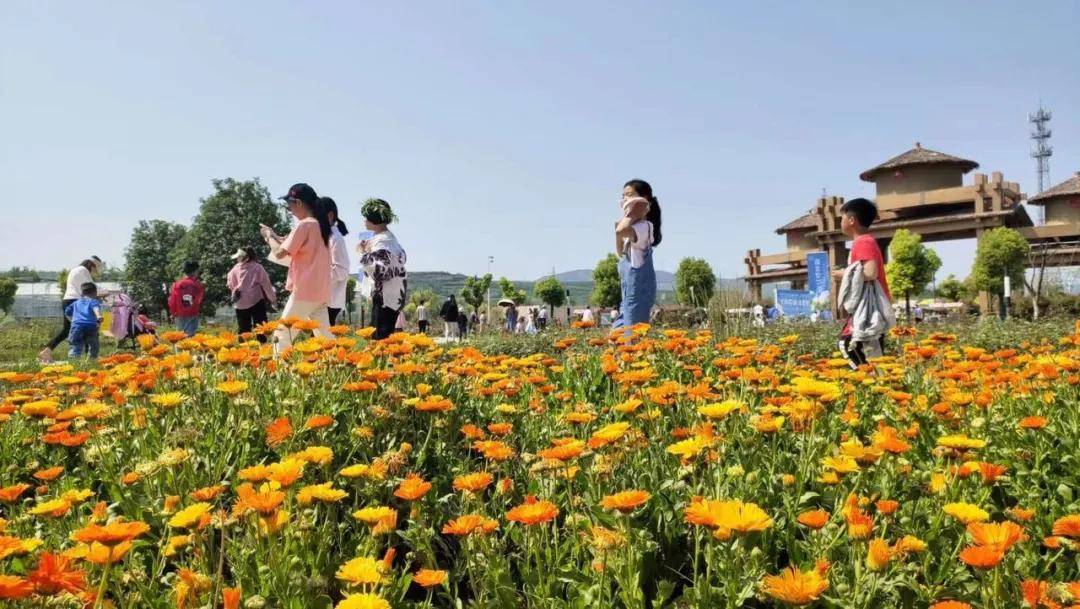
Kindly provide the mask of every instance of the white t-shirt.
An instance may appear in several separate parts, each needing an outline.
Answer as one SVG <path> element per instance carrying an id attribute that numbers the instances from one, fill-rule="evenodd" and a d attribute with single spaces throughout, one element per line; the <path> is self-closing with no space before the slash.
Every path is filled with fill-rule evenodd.
<path id="1" fill-rule="evenodd" d="M 427 310 L 425 305 L 419 305 L 416 310 L 417 320 L 420 321 L 427 321 Z"/>
<path id="2" fill-rule="evenodd" d="M 631 226 L 635 233 L 636 239 L 632 240 L 629 238 L 624 239 L 624 252 L 628 251 L 632 268 L 640 268 L 644 262 L 644 253 L 652 244 L 652 226 L 651 222 L 643 220 L 636 223 Z"/>
<path id="3" fill-rule="evenodd" d="M 81 286 L 85 283 L 94 283 L 92 276 L 89 270 L 82 265 L 78 265 L 69 271 L 64 294 L 62 299 L 67 300 L 76 300 L 82 297 Z"/>
<path id="4" fill-rule="evenodd" d="M 331 268 L 330 272 L 331 288 L 331 295 L 327 304 L 328 308 L 344 309 L 346 304 L 346 295 L 349 270 L 349 257 L 345 240 L 336 226 L 332 226 L 329 243 Z"/>
<path id="5" fill-rule="evenodd" d="M 591 309 L 587 309 L 583 310 L 582 315 L 582 322 L 590 322 L 594 321 L 594 315 Z"/>

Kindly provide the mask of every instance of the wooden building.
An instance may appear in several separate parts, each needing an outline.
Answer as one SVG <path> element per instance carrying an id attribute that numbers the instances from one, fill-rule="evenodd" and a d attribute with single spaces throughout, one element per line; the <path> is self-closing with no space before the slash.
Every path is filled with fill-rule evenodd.
<path id="1" fill-rule="evenodd" d="M 1080 245 L 1080 177 L 1054 187 L 1029 202 L 1047 206 L 1047 225 L 1035 227 L 1021 203 L 1026 198 L 1017 183 L 1006 181 L 1000 172 L 974 173 L 965 185 L 965 175 L 979 167 L 977 162 L 924 148 L 917 142 L 914 148 L 861 173 L 860 179 L 875 184 L 879 218 L 870 229 L 888 259 L 888 246 L 895 231 L 905 229 L 920 235 L 924 242 L 977 238 L 986 230 L 1002 226 L 1018 229 L 1031 242 Z M 760 249 L 750 250 L 746 256 L 747 280 L 753 298 L 760 302 L 763 284 L 789 280 L 795 290 L 804 287 L 807 278 L 806 257 L 810 251 L 827 251 L 832 268 L 841 268 L 847 263 L 847 238 L 842 232 L 840 210 L 845 198 L 830 196 L 820 198 L 812 210 L 775 230 L 786 237 L 787 250 L 774 254 L 762 254 Z M 1063 254 L 1054 257 L 1055 265 L 1063 266 L 1068 257 Z"/>

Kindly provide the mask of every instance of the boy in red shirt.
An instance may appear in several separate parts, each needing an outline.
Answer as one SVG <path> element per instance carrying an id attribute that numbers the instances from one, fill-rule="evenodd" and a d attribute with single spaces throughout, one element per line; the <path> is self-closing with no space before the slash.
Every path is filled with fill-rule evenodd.
<path id="1" fill-rule="evenodd" d="M 846 202 L 841 208 L 842 218 L 841 227 L 845 235 L 853 239 L 849 256 L 848 265 L 861 261 L 864 281 L 877 281 L 881 289 L 891 306 L 891 297 L 885 272 L 883 254 L 877 242 L 869 232 L 870 226 L 877 217 L 877 209 L 875 203 L 863 198 L 857 198 Z M 845 323 L 839 342 L 840 350 L 854 368 L 868 363 L 868 354 L 864 349 L 867 345 L 863 342 L 851 343 L 852 321 L 850 315 Z M 884 348 L 884 334 L 877 339 L 877 345 L 871 345 L 869 357 L 880 356 Z"/>
<path id="2" fill-rule="evenodd" d="M 190 337 L 198 331 L 200 310 L 205 291 L 204 287 L 198 279 L 199 273 L 199 264 L 193 260 L 184 263 L 183 271 L 185 276 L 173 284 L 168 301 L 169 310 L 175 321 L 177 328 L 185 332 Z"/>

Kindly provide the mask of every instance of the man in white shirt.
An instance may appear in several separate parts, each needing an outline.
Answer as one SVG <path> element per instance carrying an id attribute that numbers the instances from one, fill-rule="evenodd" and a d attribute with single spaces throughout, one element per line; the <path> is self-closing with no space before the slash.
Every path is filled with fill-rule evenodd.
<path id="1" fill-rule="evenodd" d="M 100 259 L 94 254 L 69 271 L 62 296 L 61 309 L 63 321 L 63 327 L 47 344 L 39 354 L 40 362 L 47 363 L 53 361 L 52 352 L 60 343 L 68 339 L 71 328 L 70 320 L 62 313 L 70 304 L 82 297 L 82 285 L 88 283 L 95 284 L 92 274 L 98 271 L 102 264 Z M 103 291 L 98 291 L 98 297 L 106 295 Z"/>
<path id="2" fill-rule="evenodd" d="M 547 307 L 541 307 L 538 313 L 537 320 L 537 324 L 540 331 L 546 329 L 548 318 L 549 312 Z"/>
<path id="3" fill-rule="evenodd" d="M 581 321 L 585 323 L 594 322 L 595 320 L 594 315 L 590 307 L 586 307 L 582 312 Z"/>
<path id="4" fill-rule="evenodd" d="M 419 332 L 426 335 L 428 328 L 428 317 L 426 305 L 424 301 L 421 301 L 416 309 L 416 317 L 418 324 Z"/>

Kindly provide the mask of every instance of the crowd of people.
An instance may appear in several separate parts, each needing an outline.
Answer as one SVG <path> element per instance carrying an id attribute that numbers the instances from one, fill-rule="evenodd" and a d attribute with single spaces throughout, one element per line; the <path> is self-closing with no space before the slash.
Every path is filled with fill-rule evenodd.
<path id="1" fill-rule="evenodd" d="M 351 263 L 344 237 L 350 233 L 333 198 L 319 196 L 309 184 L 295 183 L 281 199 L 296 223 L 284 237 L 263 224 L 259 231 L 270 251 L 268 261 L 288 267 L 285 289 L 289 294 L 280 314 L 284 318 L 312 321 L 314 335 L 327 337 L 345 307 Z M 875 203 L 861 198 L 846 202 L 841 209 L 843 231 L 853 240 L 847 268 L 834 270 L 834 277 L 840 281 L 839 308 L 845 322 L 837 345 L 854 368 L 883 353 L 885 331 L 895 323 L 881 249 L 869 231 L 878 214 Z M 651 321 L 656 299 L 656 278 L 652 251 L 662 241 L 660 204 L 647 181 L 634 179 L 624 185 L 614 232 L 622 303 L 612 317 L 597 319 L 591 307 L 581 311 L 579 322 L 623 328 Z M 397 219 L 389 203 L 373 197 L 363 203 L 360 210 L 367 231 L 357 245 L 360 291 L 371 303 L 370 325 L 374 328 L 373 338 L 379 340 L 406 329 L 405 311 L 408 283 L 405 250 L 388 227 Z M 52 351 L 66 339 L 70 344 L 69 356 L 97 356 L 102 315 L 99 291 L 92 277 L 103 264 L 98 256 L 90 256 L 69 272 L 62 298 L 63 326 L 39 353 L 42 361 L 52 361 Z M 244 244 L 231 256 L 235 263 L 225 278 L 240 334 L 251 332 L 266 322 L 278 303 L 277 293 L 253 246 Z M 183 276 L 171 286 L 167 306 L 177 328 L 191 337 L 198 331 L 205 291 L 197 261 L 183 264 Z M 486 327 L 486 314 L 475 309 L 470 313 L 458 305 L 455 295 L 449 295 L 436 314 L 444 323 L 444 340 L 460 340 Z M 505 307 L 505 333 L 534 334 L 548 328 L 549 309 L 531 306 L 523 314 L 513 301 Z M 273 333 L 275 353 L 290 347 L 295 334 L 290 325 L 280 325 Z M 420 301 L 414 310 L 418 332 L 429 333 L 431 317 L 427 301 Z M 755 325 L 763 325 L 771 313 L 758 303 L 752 313 Z M 145 327 L 154 325 L 143 315 L 139 316 Z M 268 337 L 258 334 L 258 340 L 265 343 Z M 916 319 L 923 317 L 917 308 Z"/>

